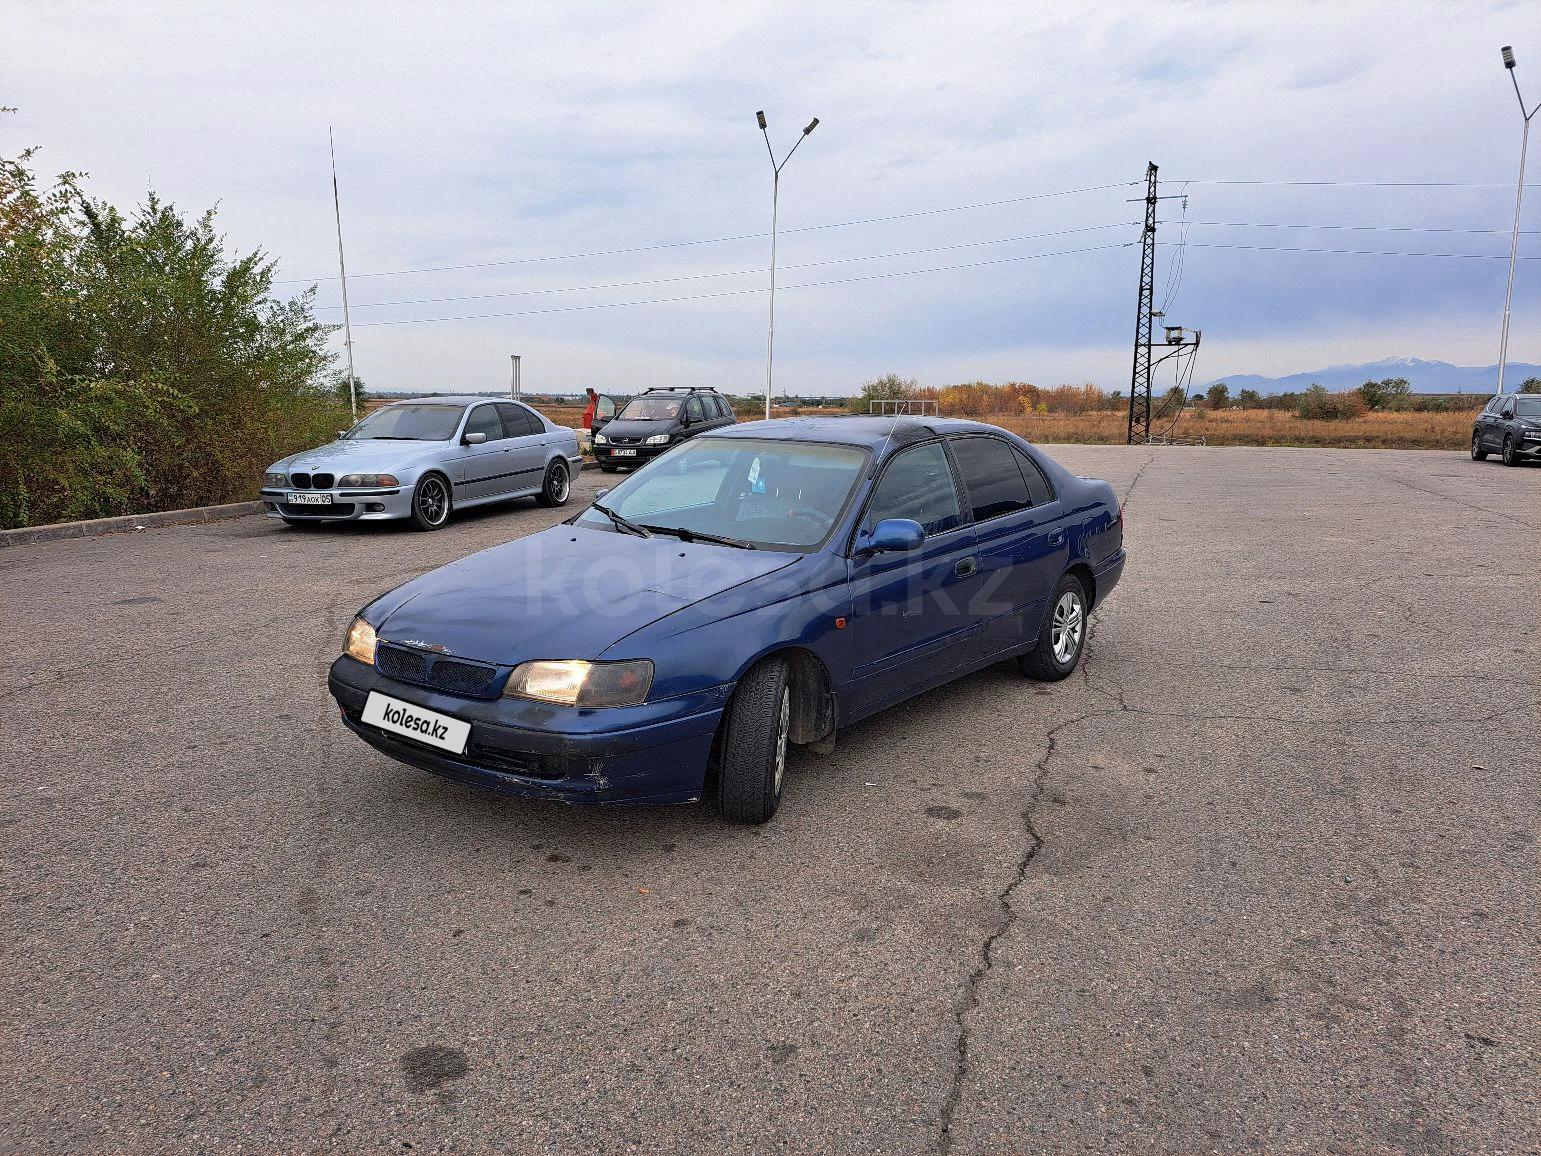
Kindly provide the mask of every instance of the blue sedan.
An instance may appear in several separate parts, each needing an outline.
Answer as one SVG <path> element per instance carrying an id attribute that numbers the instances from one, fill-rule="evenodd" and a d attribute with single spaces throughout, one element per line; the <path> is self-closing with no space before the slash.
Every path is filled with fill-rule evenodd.
<path id="1" fill-rule="evenodd" d="M 1112 592 L 1125 564 L 1122 512 L 1109 484 L 1074 476 L 1030 444 L 997 427 L 967 421 L 852 417 L 744 423 L 693 439 L 639 470 L 567 523 L 428 572 L 376 599 L 357 615 L 328 679 L 347 726 L 372 746 L 413 767 L 513 794 L 582 803 L 676 803 L 710 797 L 729 820 L 764 823 L 779 806 L 789 743 L 828 753 L 839 729 L 981 667 L 1012 658 L 1033 679 L 1060 680 L 1075 670 L 1085 644 L 1088 613 Z"/>

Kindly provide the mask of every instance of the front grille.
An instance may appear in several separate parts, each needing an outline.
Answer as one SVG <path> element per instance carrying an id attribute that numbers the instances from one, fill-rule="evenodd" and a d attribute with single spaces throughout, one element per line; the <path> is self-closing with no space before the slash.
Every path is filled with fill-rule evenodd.
<path id="1" fill-rule="evenodd" d="M 335 480 L 335 476 L 330 473 L 315 473 L 311 475 L 311 484 L 314 489 L 330 489 L 334 486 Z"/>
<path id="2" fill-rule="evenodd" d="M 283 502 L 277 504 L 280 511 L 285 517 L 304 518 L 341 518 L 353 516 L 355 505 L 350 503 L 335 503 L 328 505 L 312 505 Z"/>
<path id="3" fill-rule="evenodd" d="M 613 437 L 608 439 L 612 444 L 623 445 L 631 445 L 638 444 L 641 439 L 636 437 Z"/>
<path id="4" fill-rule="evenodd" d="M 498 667 L 435 654 L 393 644 L 381 643 L 377 649 L 376 664 L 378 671 L 387 677 L 463 697 L 491 699 L 497 697 L 497 684 L 500 674 Z"/>
<path id="5" fill-rule="evenodd" d="M 309 474 L 305 473 L 291 473 L 289 476 L 290 485 L 296 489 L 307 489 L 311 488 L 311 478 Z"/>

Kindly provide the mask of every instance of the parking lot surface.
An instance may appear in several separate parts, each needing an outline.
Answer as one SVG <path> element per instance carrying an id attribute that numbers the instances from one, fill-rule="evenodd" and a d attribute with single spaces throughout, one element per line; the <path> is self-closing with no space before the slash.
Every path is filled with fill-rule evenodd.
<path id="1" fill-rule="evenodd" d="M 596 811 L 504 799 L 393 764 L 345 731 L 324 688 L 354 610 L 406 577 L 565 517 L 526 502 L 469 516 L 432 535 L 375 526 L 293 532 L 258 518 L 0 550 L 0 757 L 5 904 L 0 1139 L 6 1150 L 497 1150 L 526 1152 L 1532 1151 L 1536 1139 L 1538 754 L 1541 750 L 1541 473 L 1440 453 L 1075 446 L 1051 450 L 1070 469 L 1110 479 L 1126 501 L 1129 565 L 1072 680 L 1040 686 L 1001 665 L 844 732 L 833 755 L 793 754 L 782 812 L 765 828 L 725 827 L 707 807 Z"/>

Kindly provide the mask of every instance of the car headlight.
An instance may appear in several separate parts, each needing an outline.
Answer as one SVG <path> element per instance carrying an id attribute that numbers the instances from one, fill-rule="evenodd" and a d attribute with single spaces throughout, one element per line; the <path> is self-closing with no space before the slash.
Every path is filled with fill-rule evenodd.
<path id="1" fill-rule="evenodd" d="M 270 471 L 264 474 L 264 486 L 282 487 L 288 485 L 288 476 L 285 472 L 279 471 Z"/>
<path id="2" fill-rule="evenodd" d="M 345 653 L 361 662 L 374 665 L 377 639 L 375 628 L 362 618 L 355 618 L 348 631 L 345 648 Z"/>
<path id="3" fill-rule="evenodd" d="M 636 705 L 645 700 L 653 675 L 653 663 L 647 659 L 615 662 L 573 661 L 528 661 L 515 668 L 506 684 L 503 695 L 584 708 L 616 707 Z"/>
<path id="4" fill-rule="evenodd" d="M 344 475 L 340 480 L 339 485 L 344 488 L 355 487 L 390 487 L 399 485 L 399 481 L 393 474 L 356 474 Z"/>
<path id="5" fill-rule="evenodd" d="M 656 434 L 645 439 L 643 444 L 648 445 L 658 445 L 667 444 L 670 440 L 670 434 Z"/>
<path id="6" fill-rule="evenodd" d="M 607 436 L 601 433 L 595 433 L 593 436 L 593 440 L 595 444 L 608 444 L 609 440 Z"/>

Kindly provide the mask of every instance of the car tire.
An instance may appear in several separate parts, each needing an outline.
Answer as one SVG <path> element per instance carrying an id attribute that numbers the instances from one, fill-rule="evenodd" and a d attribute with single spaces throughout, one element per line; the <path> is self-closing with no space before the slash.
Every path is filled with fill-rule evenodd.
<path id="1" fill-rule="evenodd" d="M 1475 461 L 1484 461 L 1488 456 L 1488 452 L 1482 448 L 1481 443 L 1480 435 L 1474 431 L 1471 444 L 1471 458 Z"/>
<path id="2" fill-rule="evenodd" d="M 439 473 L 428 473 L 418 480 L 413 491 L 410 519 L 415 528 L 422 531 L 431 531 L 442 527 L 449 519 L 452 508 L 452 499 L 449 481 Z"/>
<path id="3" fill-rule="evenodd" d="M 779 807 L 790 733 L 790 689 L 788 665 L 781 659 L 771 658 L 754 667 L 740 680 L 727 710 L 717 783 L 717 805 L 719 813 L 729 821 L 747 824 L 761 824 L 769 820 Z"/>
<path id="4" fill-rule="evenodd" d="M 1503 462 L 1506 466 L 1515 467 L 1521 464 L 1520 458 L 1514 447 L 1514 439 L 1512 434 L 1506 434 L 1503 444 L 1502 457 Z"/>
<path id="5" fill-rule="evenodd" d="M 1066 574 L 1055 589 L 1040 637 L 1033 650 L 1018 659 L 1019 669 L 1027 676 L 1040 681 L 1057 681 L 1066 678 L 1075 670 L 1084 649 L 1088 626 L 1085 588 L 1074 574 Z"/>
<path id="6" fill-rule="evenodd" d="M 558 460 L 551 463 L 547 470 L 541 491 L 537 496 L 537 503 L 543 507 L 554 508 L 564 506 L 570 498 L 571 482 L 569 468 L 565 462 Z"/>

